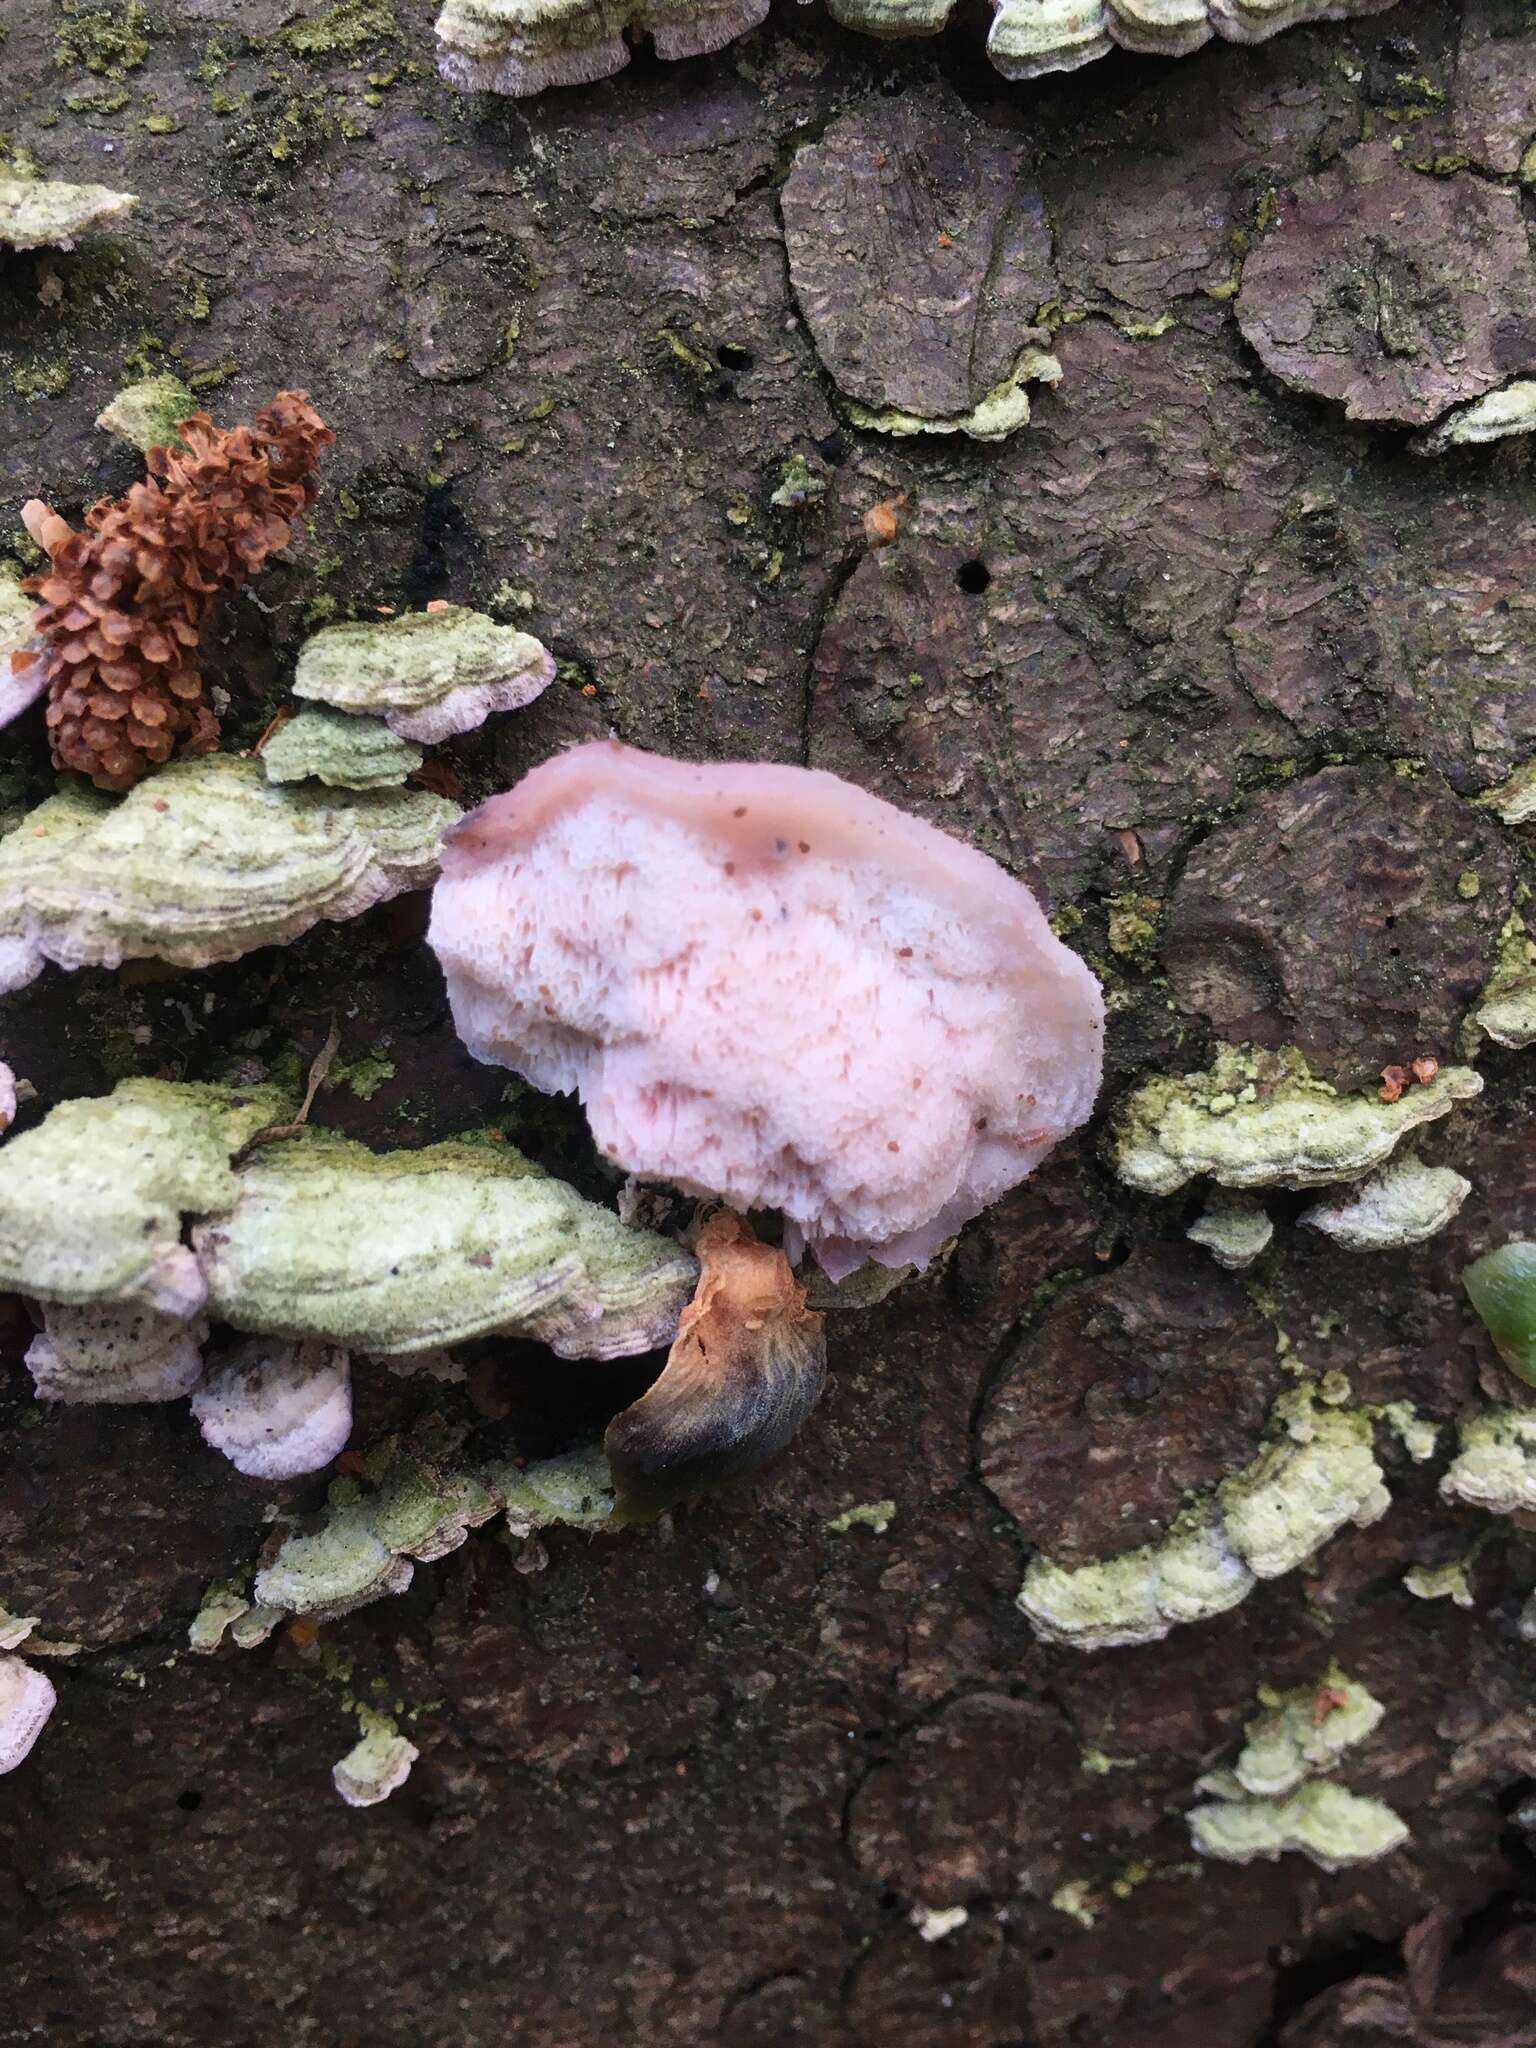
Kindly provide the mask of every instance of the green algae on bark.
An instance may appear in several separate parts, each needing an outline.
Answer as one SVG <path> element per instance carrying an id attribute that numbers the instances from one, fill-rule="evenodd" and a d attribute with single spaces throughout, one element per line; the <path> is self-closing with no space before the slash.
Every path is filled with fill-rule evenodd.
<path id="1" fill-rule="evenodd" d="M 200 410 L 198 400 L 180 378 L 170 374 L 162 374 L 135 382 L 119 391 L 96 418 L 96 426 L 144 454 L 156 446 L 176 447 L 179 441 L 179 428 L 182 422 Z"/>

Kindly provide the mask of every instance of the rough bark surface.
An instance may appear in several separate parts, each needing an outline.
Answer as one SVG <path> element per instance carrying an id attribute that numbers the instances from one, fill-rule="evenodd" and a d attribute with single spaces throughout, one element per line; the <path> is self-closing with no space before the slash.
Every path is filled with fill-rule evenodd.
<path id="1" fill-rule="evenodd" d="M 339 435 L 309 532 L 220 618 L 206 662 L 234 746 L 261 732 L 315 623 L 448 596 L 528 625 L 564 664 L 538 703 L 439 750 L 433 767 L 472 801 L 578 736 L 827 765 L 965 835 L 1038 885 L 1111 991 L 1110 1070 L 1098 1124 L 880 1306 L 832 1320 L 828 1392 L 790 1452 L 731 1493 L 621 1537 L 476 1535 L 392 1600 L 249 1651 L 190 1656 L 185 1631 L 209 1583 L 246 1574 L 278 1521 L 324 1491 L 244 1482 L 202 1445 L 185 1409 L 52 1409 L 32 1399 L 20 1304 L 0 1315 L 0 1602 L 82 1642 L 37 1750 L 0 1788 L 0 2040 L 159 2048 L 271 2043 L 781 2048 L 1362 2048 L 1527 2042 L 1536 1983 L 1536 1650 L 1516 1626 L 1536 1565 L 1528 1533 L 1436 1494 L 1466 1404 L 1536 1399 L 1500 1369 L 1458 1289 L 1469 1256 L 1536 1225 L 1531 1054 L 1480 1055 L 1487 1091 L 1425 1138 L 1475 1189 L 1453 1225 L 1409 1254 L 1347 1255 L 1298 1225 L 1288 1196 L 1262 1266 L 1229 1277 L 1182 1240 L 1199 1201 L 1133 1199 L 1103 1163 L 1102 1122 L 1135 1080 L 1204 1064 L 1215 1033 L 1304 1043 L 1334 1079 L 1453 1042 L 1530 856 L 1475 799 L 1536 744 L 1536 532 L 1528 441 L 1420 457 L 1406 428 L 1534 360 L 1523 157 L 1536 129 L 1536 35 L 1513 3 L 1412 1 L 1372 21 L 1007 88 L 964 29 L 921 48 L 879 46 L 792 5 L 723 54 L 517 105 L 458 97 L 433 75 L 430 0 L 155 0 L 138 7 L 8 0 L 0 56 L 8 151 L 143 195 L 129 223 L 66 254 L 0 255 L 0 425 L 10 517 L 34 493 L 71 515 L 139 469 L 90 422 L 122 383 L 170 367 L 228 422 L 287 384 L 307 387 Z M 491 1124 L 596 1194 L 613 1192 L 568 1105 L 538 1102 L 461 1052 L 413 899 L 226 968 L 46 974 L 0 1016 L 0 1052 L 48 1105 L 125 1075 L 300 1074 L 338 1019 L 343 1073 L 315 1114 L 372 1142 L 416 1143 Z M 1443 1425 L 1427 1462 L 1378 1432 L 1392 1509 L 1218 1619 L 1095 1656 L 1040 1644 L 1013 1602 L 1032 1550 L 1075 1563 L 1158 1538 L 1187 1498 L 1253 1457 L 1296 1362 Z M 1359 1869 L 1200 1862 L 1184 1821 L 1202 1772 L 1232 1763 L 1261 1686 L 1313 1685 L 1335 1659 L 1386 1706 L 1347 1777 L 1408 1819 L 1409 1845 Z M 553 1451 L 636 1397 L 656 1362 L 590 1368 L 488 1346 L 463 1386 L 358 1372 L 359 1448 L 437 1408 L 501 1448 Z M 860 431 L 841 394 L 970 404 L 1009 363 L 1023 318 L 1046 319 L 1064 376 L 997 446 Z M 335 1799 L 329 1767 L 356 1739 L 349 1698 L 387 1704 L 422 1752 L 406 1787 L 365 1813 Z M 39 728 L 0 738 L 0 825 L 52 787 Z M 1312 281 L 1333 325 L 1272 344 L 1282 274 Z M 1462 1561 L 1473 1605 L 1413 1597 L 1404 1571 Z M 927 302 L 952 291 L 966 341 Z"/>

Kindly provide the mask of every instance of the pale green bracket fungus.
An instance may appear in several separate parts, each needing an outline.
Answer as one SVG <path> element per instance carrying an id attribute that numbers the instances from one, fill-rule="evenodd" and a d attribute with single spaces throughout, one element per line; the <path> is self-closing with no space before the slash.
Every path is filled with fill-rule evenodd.
<path id="1" fill-rule="evenodd" d="M 1029 1564 L 1017 1603 L 1042 1639 L 1089 1651 L 1161 1640 L 1176 1625 L 1212 1618 L 1241 1602 L 1259 1579 L 1280 1577 L 1307 1562 L 1334 1535 L 1348 1524 L 1365 1527 L 1385 1513 L 1390 1501 L 1375 1454 L 1370 1414 L 1322 1405 L 1310 1384 L 1283 1393 L 1271 1414 L 1277 1434 L 1254 1459 L 1178 1518 L 1163 1541 L 1072 1569 L 1039 1555 Z"/>
<path id="2" fill-rule="evenodd" d="M 1395 1250 L 1426 1241 L 1453 1221 L 1471 1190 L 1471 1183 L 1452 1169 L 1429 1167 L 1413 1155 L 1394 1160 L 1370 1178 L 1305 1211 L 1300 1220 L 1323 1233 L 1344 1250 L 1360 1252 Z"/>
<path id="3" fill-rule="evenodd" d="M 1413 1597 L 1425 1600 L 1448 1599 L 1456 1606 L 1465 1609 L 1475 1609 L 1476 1600 L 1470 1576 L 1468 1559 L 1463 1558 L 1441 1565 L 1417 1565 L 1409 1567 L 1403 1574 L 1403 1586 Z"/>
<path id="4" fill-rule="evenodd" d="M 28 1350 L 27 1362 L 43 1399 L 124 1402 L 174 1399 L 188 1394 L 200 1375 L 206 1283 L 195 1257 L 182 1241 L 183 1218 L 227 1209 L 240 1191 L 230 1160 L 257 1130 L 292 1113 L 291 1099 L 274 1088 L 239 1090 L 141 1080 L 121 1083 L 111 1096 L 61 1103 L 41 1126 L 9 1141 L 0 1157 L 0 1287 L 38 1299 L 46 1326 Z"/>
<path id="5" fill-rule="evenodd" d="M 258 1130 L 291 1115 L 294 1102 L 282 1091 L 268 1088 L 236 1089 L 132 1079 L 119 1084 L 110 1096 L 72 1100 L 56 1106 L 40 1126 L 10 1139 L 0 1157 L 0 1288 L 77 1307 L 138 1306 L 185 1318 L 201 1308 L 208 1292 L 195 1257 L 181 1240 L 184 1216 L 216 1214 L 233 1206 L 241 1188 L 230 1160 Z"/>
<path id="6" fill-rule="evenodd" d="M 325 628 L 301 648 L 293 687 L 296 695 L 348 713 L 378 716 L 400 738 L 429 744 L 476 728 L 492 713 L 523 708 L 546 689 L 556 673 L 554 659 L 536 638 L 465 607 L 447 606 L 378 623 L 351 623 Z"/>
<path id="7" fill-rule="evenodd" d="M 1202 1213 L 1184 1234 L 1192 1241 L 1209 1250 L 1218 1264 L 1229 1270 L 1240 1270 L 1252 1264 L 1271 1243 L 1275 1224 L 1259 1202 L 1250 1195 L 1218 1189 L 1209 1193 Z"/>
<path id="8" fill-rule="evenodd" d="M 1536 1243 L 1518 1238 L 1481 1256 L 1465 1269 L 1462 1284 L 1504 1363 L 1525 1382 L 1536 1386 Z"/>
<path id="9" fill-rule="evenodd" d="M 976 441 L 998 443 L 1028 422 L 1032 413 L 1025 385 L 1031 382 L 1054 386 L 1063 376 L 1059 359 L 1047 352 L 1031 348 L 1022 351 L 1009 374 L 965 413 L 927 417 L 895 408 L 870 408 L 848 399 L 849 417 L 856 426 L 898 437 L 959 434 Z"/>
<path id="10" fill-rule="evenodd" d="M 94 185 L 0 175 L 0 244 L 23 250 L 54 246 L 68 251 L 80 236 L 122 219 L 137 203 L 137 196 Z"/>
<path id="11" fill-rule="evenodd" d="M 347 1352 L 320 1344 L 292 1344 L 280 1339 L 253 1338 L 224 1355 L 192 1393 L 191 1408 L 205 1441 L 248 1477 L 282 1481 L 323 1469 L 345 1448 L 352 1428 L 350 1365 Z"/>
<path id="12" fill-rule="evenodd" d="M 288 943 L 322 920 L 341 921 L 433 879 L 442 834 L 458 815 L 457 806 L 426 792 L 380 790 L 342 796 L 308 786 L 284 787 L 269 783 L 258 760 L 214 755 L 171 763 L 120 799 L 74 787 L 46 801 L 0 843 L 0 994 L 25 986 L 51 960 L 69 969 L 152 956 L 186 968 L 233 960 L 259 947 Z"/>
<path id="13" fill-rule="evenodd" d="M 1245 1743 L 1231 1774 L 1240 1795 L 1273 1799 L 1288 1794 L 1309 1777 L 1333 1771 L 1347 1751 L 1368 1737 L 1384 1717 L 1384 1707 L 1364 1686 L 1333 1666 L 1319 1682 L 1268 1696 L 1263 1711 L 1245 1725 Z M 1202 1781 L 1201 1790 L 1216 1790 L 1214 1781 Z"/>
<path id="14" fill-rule="evenodd" d="M 254 1648 L 267 1639 L 284 1618 L 282 1610 L 258 1606 L 234 1584 L 220 1580 L 209 1587 L 188 1630 L 188 1646 L 195 1654 L 208 1655 L 219 1649 L 227 1633 L 233 1643 L 241 1649 Z"/>
<path id="15" fill-rule="evenodd" d="M 519 1468 L 504 1463 L 478 1471 L 456 1464 L 454 1447 L 388 1447 L 370 1456 L 367 1484 L 346 1480 L 333 1483 L 326 1511 L 314 1528 L 286 1536 L 275 1556 L 256 1574 L 254 1592 L 257 1608 L 329 1619 L 408 1588 L 417 1562 L 433 1562 L 463 1544 L 470 1530 L 505 1512 L 511 1530 L 520 1536 L 557 1523 L 589 1530 L 604 1527 L 613 1513 L 613 1486 L 606 1459 L 596 1447 Z"/>
<path id="16" fill-rule="evenodd" d="M 650 35 L 661 58 L 676 59 L 712 51 L 761 24 L 768 12 L 768 0 L 447 0 L 437 24 L 442 75 L 462 89 L 520 96 L 609 76 L 629 61 L 625 33 Z M 1374 12 L 1391 0 L 1085 0 L 994 0 L 995 15 L 986 45 L 991 62 L 1006 79 L 1025 79 L 1078 67 L 1107 54 L 1114 47 L 1167 56 L 1191 53 L 1215 36 L 1239 43 L 1258 43 L 1294 24 Z M 954 10 L 954 0 L 830 0 L 830 11 L 840 24 L 889 40 L 938 34 Z"/>
<path id="17" fill-rule="evenodd" d="M 117 392 L 95 421 L 97 427 L 143 453 L 156 446 L 173 447 L 179 445 L 179 425 L 200 410 L 198 401 L 187 385 L 174 375 L 163 374 L 135 382 Z"/>
<path id="18" fill-rule="evenodd" d="M 1407 1131 L 1447 1114 L 1456 1103 L 1480 1094 L 1482 1079 L 1468 1067 L 1444 1067 L 1428 1082 L 1411 1088 L 1393 1103 L 1373 1093 L 1342 1093 L 1315 1077 L 1296 1051 L 1248 1052 L 1223 1045 L 1209 1070 L 1180 1077 L 1155 1077 L 1133 1092 L 1115 1119 L 1110 1151 L 1117 1174 L 1129 1187 L 1148 1194 L 1168 1195 L 1203 1173 L 1224 1187 L 1276 1186 L 1297 1189 L 1358 1179 L 1384 1163 Z"/>
<path id="19" fill-rule="evenodd" d="M 359 1706 L 356 1711 L 361 1737 L 354 1747 L 333 1766 L 332 1777 L 336 1790 L 349 1807 L 366 1807 L 381 1803 L 404 1784 L 419 1753 L 416 1747 L 403 1737 L 391 1717 L 369 1706 Z"/>
<path id="20" fill-rule="evenodd" d="M 438 19 L 439 67 L 445 79 L 464 90 L 525 96 L 556 86 L 580 84 L 607 77 L 628 63 L 625 30 L 651 35 L 658 55 L 671 60 L 712 52 L 760 24 L 767 16 L 770 0 L 448 0 Z"/>
<path id="21" fill-rule="evenodd" d="M 398 736 L 381 720 L 320 707 L 303 711 L 286 722 L 265 745 L 260 756 L 267 779 L 278 784 L 314 779 L 330 787 L 363 790 L 400 786 L 423 762 L 420 750 Z"/>
<path id="22" fill-rule="evenodd" d="M 1483 444 L 1510 436 L 1536 431 L 1536 380 L 1517 380 L 1455 410 L 1413 444 L 1417 453 L 1438 454 L 1452 447 Z"/>
<path id="23" fill-rule="evenodd" d="M 1458 1425 L 1459 1451 L 1439 1484 L 1442 1497 L 1501 1515 L 1528 1515 L 1536 1512 L 1536 1411 L 1491 1406 L 1473 1411 L 1461 1418 Z"/>
<path id="24" fill-rule="evenodd" d="M 1536 1041 L 1536 946 L 1520 913 L 1512 912 L 1501 932 L 1493 971 L 1468 1022 L 1467 1032 L 1474 1041 L 1480 1032 L 1510 1049 L 1523 1049 Z M 1536 813 L 1536 777 L 1532 777 L 1529 795 Z M 1522 806 L 1526 800 L 1523 792 L 1518 801 Z M 1510 810 L 1516 809 L 1516 800 L 1511 799 Z"/>
<path id="25" fill-rule="evenodd" d="M 43 1300 L 44 1330 L 33 1339 L 24 1356 L 39 1398 L 69 1403 L 116 1404 L 170 1401 L 189 1394 L 202 1376 L 202 1347 L 208 1335 L 207 1321 L 197 1315 L 183 1316 L 131 1305 L 78 1308 Z"/>
<path id="26" fill-rule="evenodd" d="M 383 1357 L 427 1352 L 476 1337 L 505 1334 L 534 1338 L 566 1357 L 609 1358 L 637 1353 L 670 1341 L 696 1281 L 696 1264 L 684 1249 L 652 1233 L 631 1229 L 508 1147 L 456 1142 L 378 1155 L 353 1141 L 313 1130 L 259 1151 L 242 1170 L 238 1201 L 195 1230 L 192 1239 L 208 1283 L 210 1312 L 241 1330 L 330 1344 Z"/>
<path id="27" fill-rule="evenodd" d="M 1219 1800 L 1194 1808 L 1189 1817 L 1192 1842 L 1200 1855 L 1232 1863 L 1272 1860 L 1291 1852 L 1303 1854 L 1325 1871 L 1334 1872 L 1349 1866 L 1377 1861 L 1401 1847 L 1410 1838 L 1406 1823 L 1381 1800 L 1365 1797 L 1325 1781 L 1310 1781 L 1283 1798 Z"/>
<path id="28" fill-rule="evenodd" d="M 1525 763 L 1501 784 L 1485 793 L 1477 801 L 1494 812 L 1505 824 L 1513 827 L 1536 823 L 1536 759 Z"/>

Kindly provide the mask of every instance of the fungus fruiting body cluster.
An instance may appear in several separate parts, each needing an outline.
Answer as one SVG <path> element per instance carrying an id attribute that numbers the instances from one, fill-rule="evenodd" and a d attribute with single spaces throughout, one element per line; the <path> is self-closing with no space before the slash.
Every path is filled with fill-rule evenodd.
<path id="1" fill-rule="evenodd" d="M 520 96 L 606 77 L 623 68 L 630 56 L 625 34 L 648 35 L 662 59 L 679 59 L 712 52 L 764 22 L 770 0 L 560 0 L 447 0 L 437 22 L 441 71 L 462 89 Z M 1259 43 L 1293 25 L 1378 12 L 1389 0 L 1162 0 L 995 0 L 986 46 L 990 61 L 1006 79 L 1021 80 L 1080 67 L 1118 48 L 1164 56 L 1188 55 L 1216 37 L 1242 44 Z M 838 23 L 887 41 L 939 35 L 953 14 L 956 0 L 829 0 L 829 11 Z"/>

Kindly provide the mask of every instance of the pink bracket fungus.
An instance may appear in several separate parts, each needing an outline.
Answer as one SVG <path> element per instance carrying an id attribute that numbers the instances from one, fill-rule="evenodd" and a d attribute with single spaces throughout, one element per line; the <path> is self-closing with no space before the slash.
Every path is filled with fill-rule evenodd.
<path id="1" fill-rule="evenodd" d="M 0 1776 L 14 1769 L 26 1758 L 56 1704 L 56 1692 L 49 1678 L 17 1656 L 0 1653 Z"/>
<path id="2" fill-rule="evenodd" d="M 1103 1002 L 1095 976 L 1054 936 L 1031 892 L 981 853 L 827 772 L 770 764 L 691 764 L 597 741 L 549 760 L 464 820 L 448 837 L 429 936 L 445 969 L 457 1030 L 477 1058 L 511 1067 L 540 1090 L 579 1093 L 599 1148 L 628 1172 L 747 1210 L 781 1210 L 791 1258 L 805 1242 L 834 1280 L 864 1263 L 923 1265 L 961 1225 L 1022 1179 L 1091 1112 L 1101 1077 Z"/>

